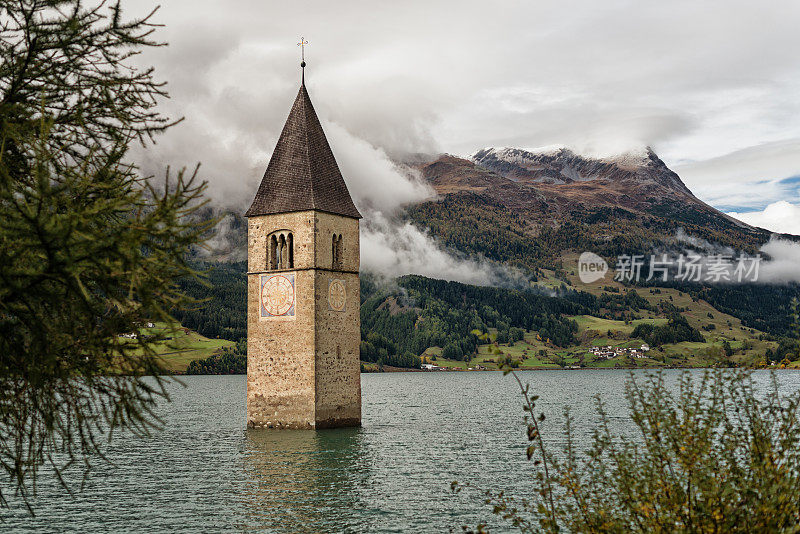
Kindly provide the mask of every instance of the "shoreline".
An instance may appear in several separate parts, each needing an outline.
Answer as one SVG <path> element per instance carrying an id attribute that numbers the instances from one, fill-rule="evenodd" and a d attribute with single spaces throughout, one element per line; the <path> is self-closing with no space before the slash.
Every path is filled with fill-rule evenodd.
<path id="1" fill-rule="evenodd" d="M 744 367 L 716 367 L 704 366 L 692 367 L 670 366 L 637 367 L 635 366 L 622 366 L 618 367 L 586 367 L 564 368 L 540 367 L 529 367 L 512 369 L 515 371 L 558 371 L 615 370 L 663 370 L 667 369 L 671 370 L 680 369 L 688 370 L 697 369 L 709 370 L 716 369 L 738 369 L 753 370 L 796 371 L 800 371 L 800 368 L 795 368 L 761 367 L 756 368 Z M 496 369 L 478 369 L 446 368 L 435 370 L 414 369 L 385 366 L 383 371 L 364 371 L 360 374 L 393 373 L 405 372 L 426 373 L 455 372 L 502 372 L 502 370 Z"/>
<path id="2" fill-rule="evenodd" d="M 796 372 L 800 371 L 800 368 L 776 368 L 768 367 L 758 368 L 736 367 L 586 367 L 573 369 L 567 368 L 543 368 L 522 368 L 512 369 L 516 372 L 543 371 L 558 371 L 563 372 L 586 371 L 607 371 L 630 370 L 702 370 L 725 369 L 740 369 L 752 371 L 775 371 Z M 443 373 L 466 372 L 503 372 L 502 370 L 494 369 L 487 369 L 481 370 L 447 369 L 432 371 L 418 369 L 392 368 L 381 371 L 367 371 L 359 373 L 361 374 L 410 373 Z M 163 377 L 178 376 L 182 377 L 189 376 L 247 376 L 243 373 L 219 374 L 197 374 L 175 373 L 171 375 L 158 375 Z"/>

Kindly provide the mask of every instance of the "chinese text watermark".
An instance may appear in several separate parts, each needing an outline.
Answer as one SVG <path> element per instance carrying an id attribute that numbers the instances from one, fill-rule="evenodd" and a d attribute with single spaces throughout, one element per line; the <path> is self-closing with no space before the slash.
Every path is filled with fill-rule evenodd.
<path id="1" fill-rule="evenodd" d="M 690 253 L 671 256 L 666 254 L 656 255 L 621 255 L 616 258 L 614 280 L 620 282 L 658 281 L 663 282 L 747 283 L 757 282 L 762 259 L 761 255 L 750 256 L 743 254 L 737 256 L 721 254 L 707 255 Z M 603 279 L 608 269 L 608 264 L 599 256 L 590 252 L 584 252 L 580 257 L 578 263 L 578 276 L 583 283 L 591 283 Z"/>

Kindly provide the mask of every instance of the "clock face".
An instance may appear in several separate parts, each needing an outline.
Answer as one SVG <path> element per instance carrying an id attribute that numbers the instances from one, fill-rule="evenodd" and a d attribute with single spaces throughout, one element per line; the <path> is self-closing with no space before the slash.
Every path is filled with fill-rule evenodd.
<path id="1" fill-rule="evenodd" d="M 261 294 L 260 298 L 261 312 L 262 317 L 294 317 L 295 297 L 294 274 L 281 274 L 283 275 L 262 276 L 261 281 Z"/>
<path id="2" fill-rule="evenodd" d="M 329 292 L 328 299 L 330 308 L 335 311 L 344 311 L 346 304 L 346 294 L 344 282 L 342 280 L 334 279 L 329 282 Z"/>

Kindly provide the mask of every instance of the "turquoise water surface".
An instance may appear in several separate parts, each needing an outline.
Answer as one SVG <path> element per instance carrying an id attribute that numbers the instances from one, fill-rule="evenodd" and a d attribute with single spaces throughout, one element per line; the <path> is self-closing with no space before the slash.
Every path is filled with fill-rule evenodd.
<path id="1" fill-rule="evenodd" d="M 525 459 L 526 441 L 518 386 L 512 377 L 497 372 L 375 373 L 362 375 L 363 427 L 356 429 L 312 431 L 245 430 L 245 376 L 190 376 L 182 379 L 186 387 L 172 385 L 173 402 L 160 406 L 165 428 L 148 438 L 117 436 L 107 451 L 112 464 L 97 462 L 81 491 L 79 473 L 75 474 L 73 495 L 42 477 L 34 504 L 36 516 L 31 518 L 12 502 L 13 512 L 4 511 L 0 530 L 17 532 L 445 532 L 486 520 L 503 532 L 477 493 L 451 493 L 450 484 L 453 479 L 520 495 L 531 492 L 531 466 Z M 544 428 L 551 446 L 559 444 L 562 406 L 571 406 L 578 440 L 587 444 L 595 418 L 593 396 L 599 393 L 620 432 L 628 426 L 623 391 L 628 372 L 615 370 L 535 371 L 518 374 L 541 398 L 538 406 L 549 415 Z M 783 388 L 800 389 L 800 373 L 778 374 Z M 757 376 L 767 384 L 768 374 Z M 668 371 L 671 379 L 678 371 Z"/>

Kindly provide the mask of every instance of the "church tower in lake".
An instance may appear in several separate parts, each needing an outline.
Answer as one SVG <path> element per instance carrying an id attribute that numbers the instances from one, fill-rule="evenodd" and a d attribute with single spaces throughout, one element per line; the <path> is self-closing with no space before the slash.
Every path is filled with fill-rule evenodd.
<path id="1" fill-rule="evenodd" d="M 360 360 L 359 213 L 352 200 L 314 109 L 303 81 L 252 204 L 245 215 L 248 219 L 247 372 L 247 425 L 258 428 L 320 428 L 361 425 Z"/>

